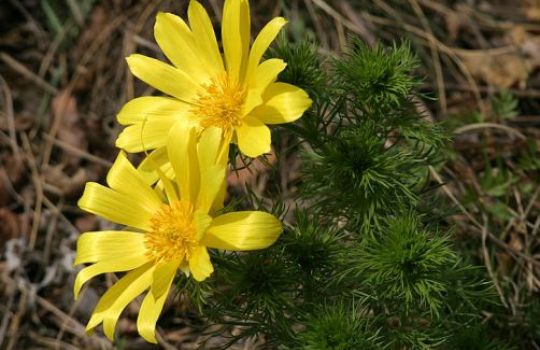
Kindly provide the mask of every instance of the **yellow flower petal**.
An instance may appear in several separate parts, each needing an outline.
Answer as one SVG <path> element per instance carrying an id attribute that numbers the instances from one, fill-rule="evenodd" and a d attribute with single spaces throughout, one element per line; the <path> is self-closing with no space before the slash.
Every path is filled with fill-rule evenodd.
<path id="1" fill-rule="evenodd" d="M 155 171 L 159 174 L 160 181 L 154 189 L 162 194 L 164 189 L 167 199 L 168 203 L 176 202 L 180 200 L 176 187 L 170 177 L 169 177 L 164 173 L 158 169 Z"/>
<path id="2" fill-rule="evenodd" d="M 243 124 L 236 128 L 236 132 L 238 145 L 241 152 L 246 155 L 254 158 L 271 151 L 271 134 L 269 128 L 264 123 L 257 119 L 247 115 L 243 120 Z"/>
<path id="3" fill-rule="evenodd" d="M 117 137 L 116 146 L 130 152 L 137 152 L 146 151 L 165 146 L 167 136 L 174 123 L 178 121 L 197 124 L 199 119 L 191 112 L 192 106 L 174 98 L 162 97 L 147 96 L 134 99 L 124 105 L 117 117 L 120 124 L 129 126 Z"/>
<path id="4" fill-rule="evenodd" d="M 229 76 L 233 82 L 239 82 L 243 81 L 248 60 L 250 37 L 250 13 L 249 2 L 246 0 L 226 0 L 224 5 L 222 27 L 222 39 L 227 70 Z"/>
<path id="5" fill-rule="evenodd" d="M 171 203 L 179 200 L 178 192 L 174 183 L 176 176 L 171 164 L 169 161 L 166 147 L 161 147 L 146 156 L 139 166 L 137 170 L 144 179 L 147 184 L 154 185 L 154 192 L 164 200 L 163 195 L 165 190 L 165 192 L 168 202 Z"/>
<path id="6" fill-rule="evenodd" d="M 168 261 L 170 262 L 161 263 L 156 266 L 153 275 L 153 283 L 150 292 L 156 299 L 163 295 L 168 293 L 169 288 L 176 273 L 180 265 L 181 261 Z"/>
<path id="7" fill-rule="evenodd" d="M 87 333 L 91 331 L 102 322 L 105 335 L 112 341 L 114 337 L 114 330 L 119 317 L 124 308 L 134 299 L 150 287 L 152 283 L 153 262 L 144 265 L 130 272 L 116 283 L 103 295 L 95 308 L 86 328 Z"/>
<path id="8" fill-rule="evenodd" d="M 84 210 L 107 219 L 112 222 L 136 228 L 146 231 L 150 228 L 149 223 L 154 211 L 148 210 L 146 205 L 136 201 L 137 195 L 134 193 L 130 195 L 118 192 L 109 188 L 96 183 L 89 182 L 86 185 L 83 195 L 77 205 Z"/>
<path id="9" fill-rule="evenodd" d="M 280 17 L 276 17 L 266 24 L 264 28 L 260 32 L 257 36 L 252 46 L 251 51 L 249 55 L 249 59 L 247 71 L 247 76 L 249 80 L 253 74 L 254 74 L 258 66 L 261 59 L 266 51 L 270 45 L 274 40 L 280 31 L 287 22 L 284 18 Z"/>
<path id="10" fill-rule="evenodd" d="M 300 118 L 305 111 L 311 106 L 312 101 L 304 90 L 292 85 L 284 83 L 272 83 L 266 90 L 263 95 L 264 103 L 253 110 L 249 115 L 260 120 L 266 124 L 278 124 L 292 122 Z"/>
<path id="11" fill-rule="evenodd" d="M 282 232 L 282 225 L 280 221 L 272 215 L 268 213 L 257 211 L 243 211 L 224 214 L 215 218 L 202 239 L 201 243 L 211 248 L 240 251 L 262 249 L 267 247 L 274 243 Z"/>
<path id="12" fill-rule="evenodd" d="M 182 118 L 186 116 L 191 106 L 176 99 L 167 97 L 155 96 L 145 96 L 143 97 L 135 98 L 124 105 L 118 114 L 117 117 L 118 122 L 122 125 L 128 125 L 147 122 L 154 119 L 173 116 L 177 118 Z"/>
<path id="13" fill-rule="evenodd" d="M 197 149 L 200 173 L 200 191 L 197 200 L 197 208 L 204 213 L 208 213 L 218 194 L 222 185 L 225 180 L 226 170 L 226 158 L 221 156 L 222 152 L 228 152 L 228 141 L 224 146 L 222 132 L 220 128 L 211 127 L 203 131 L 199 140 Z"/>
<path id="14" fill-rule="evenodd" d="M 156 149 L 146 156 L 143 160 L 139 165 L 137 169 L 141 175 L 145 180 L 147 184 L 153 185 L 159 180 L 159 175 L 156 171 L 157 168 L 168 177 L 171 179 L 175 179 L 174 170 L 169 161 L 168 155 L 166 147 L 161 147 Z"/>
<path id="15" fill-rule="evenodd" d="M 195 280 L 199 282 L 204 280 L 210 276 L 214 270 L 211 260 L 206 247 L 202 246 L 198 246 L 193 252 L 189 260 L 189 268 L 192 275 Z"/>
<path id="16" fill-rule="evenodd" d="M 129 67 L 132 74 L 146 83 L 152 86 L 166 94 L 177 98 L 182 101 L 189 102 L 196 94 L 199 87 L 197 83 L 193 81 L 191 77 L 182 71 L 172 66 L 152 58 L 137 54 L 134 54 L 126 58 Z"/>
<path id="17" fill-rule="evenodd" d="M 226 174 L 226 170 L 224 167 L 215 165 L 208 168 L 201 169 L 201 187 L 200 192 L 198 198 L 197 208 L 203 212 L 208 213 L 214 204 L 223 185 L 225 181 Z"/>
<path id="18" fill-rule="evenodd" d="M 198 38 L 195 41 L 200 53 L 205 55 L 207 60 L 210 64 L 211 74 L 216 75 L 224 71 L 224 64 L 219 49 L 212 23 L 205 9 L 198 1 L 192 0 L 189 5 L 188 12 L 189 23 L 195 38 Z"/>
<path id="19" fill-rule="evenodd" d="M 224 181 L 218 193 L 217 194 L 215 199 L 210 209 L 210 213 L 213 213 L 217 211 L 222 209 L 224 207 L 224 203 L 227 193 L 227 181 Z"/>
<path id="20" fill-rule="evenodd" d="M 145 181 L 144 177 L 138 172 L 127 158 L 124 152 L 120 152 L 118 155 L 107 176 L 107 184 L 114 190 L 132 197 L 140 206 L 145 208 L 149 212 L 155 212 L 161 207 L 162 203 L 161 199 Z"/>
<path id="21" fill-rule="evenodd" d="M 173 127 L 170 133 L 168 139 L 167 147 L 169 159 L 176 175 L 176 179 L 180 193 L 181 199 L 195 203 L 199 189 L 200 176 L 196 151 L 197 133 L 194 127 L 185 123 L 179 122 Z"/>
<path id="22" fill-rule="evenodd" d="M 171 262 L 157 266 L 153 274 L 153 283 L 150 290 L 145 297 L 142 303 L 137 320 L 137 328 L 140 335 L 146 340 L 152 343 L 157 343 L 155 332 L 156 323 L 163 308 L 165 302 L 168 296 L 171 285 L 179 265 L 179 262 Z"/>
<path id="23" fill-rule="evenodd" d="M 173 14 L 161 12 L 157 14 L 156 21 L 154 28 L 154 35 L 157 43 L 167 57 L 175 66 L 188 75 L 197 83 L 203 83 L 209 79 L 208 70 L 209 64 L 205 61 L 205 57 L 199 51 L 196 45 L 196 39 L 188 26 L 183 19 Z"/>
<path id="24" fill-rule="evenodd" d="M 273 58 L 264 61 L 256 68 L 255 74 L 251 77 L 250 84 L 251 88 L 257 90 L 262 94 L 266 89 L 269 85 L 277 80 L 279 74 L 285 69 L 287 65 L 282 59 Z"/>
<path id="25" fill-rule="evenodd" d="M 144 253 L 139 252 L 123 256 L 110 257 L 108 260 L 103 260 L 84 268 L 80 271 L 78 273 L 75 280 L 73 289 L 74 297 L 77 300 L 81 289 L 84 284 L 91 279 L 101 274 L 113 272 L 120 272 L 132 270 L 138 268 L 147 262 L 149 260 Z M 117 255 L 117 252 L 112 253 Z"/>
<path id="26" fill-rule="evenodd" d="M 223 146 L 224 148 L 223 142 L 222 129 L 215 127 L 207 127 L 201 134 L 199 141 L 197 145 L 197 151 L 199 162 L 201 168 L 218 164 L 217 163 L 219 154 L 223 151 Z"/>
<path id="27" fill-rule="evenodd" d="M 197 237 L 199 241 L 204 235 L 207 229 L 210 225 L 212 221 L 212 217 L 206 213 L 202 211 L 199 210 L 195 212 L 194 219 L 195 225 L 197 232 Z"/>
<path id="28" fill-rule="evenodd" d="M 157 118 L 148 119 L 146 122 L 134 124 L 127 127 L 118 135 L 116 142 L 116 146 L 128 152 L 133 153 L 145 151 L 147 152 L 154 149 L 165 146 L 168 134 L 173 126 L 178 120 L 178 116 L 170 115 Z"/>
<path id="29" fill-rule="evenodd" d="M 146 251 L 144 240 L 144 234 L 135 232 L 123 231 L 99 231 L 95 232 L 87 232 L 82 234 L 77 241 L 77 253 L 74 265 L 86 263 L 93 263 L 105 260 L 114 260 L 115 257 L 122 257 L 135 255 L 137 256 L 144 255 Z"/>
<path id="30" fill-rule="evenodd" d="M 258 106 L 263 104 L 263 100 L 261 94 L 262 90 L 256 89 L 249 89 L 247 95 L 245 102 L 242 109 L 242 116 L 245 116 L 249 114 L 252 110 Z"/>

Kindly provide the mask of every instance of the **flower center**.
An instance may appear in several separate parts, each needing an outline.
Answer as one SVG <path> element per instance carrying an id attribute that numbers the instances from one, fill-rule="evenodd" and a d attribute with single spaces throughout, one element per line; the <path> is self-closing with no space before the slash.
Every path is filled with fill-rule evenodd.
<path id="1" fill-rule="evenodd" d="M 231 81 L 225 73 L 211 80 L 212 81 L 204 86 L 204 91 L 199 93 L 195 102 L 195 106 L 191 111 L 197 116 L 203 117 L 201 124 L 204 127 L 214 126 L 219 127 L 227 131 L 231 131 L 235 127 L 240 125 L 241 119 L 241 112 L 246 96 L 245 90 L 241 85 Z"/>
<path id="2" fill-rule="evenodd" d="M 182 201 L 177 201 L 169 205 L 165 205 L 157 211 L 151 219 L 151 230 L 145 234 L 145 244 L 147 248 L 147 255 L 158 262 L 181 261 L 188 260 L 194 247 L 197 245 L 197 233 L 193 218 L 193 207 L 190 202 Z"/>

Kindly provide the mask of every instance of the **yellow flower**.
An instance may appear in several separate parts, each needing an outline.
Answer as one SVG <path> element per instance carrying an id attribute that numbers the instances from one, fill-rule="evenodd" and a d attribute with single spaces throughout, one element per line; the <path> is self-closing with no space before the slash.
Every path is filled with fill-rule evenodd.
<path id="1" fill-rule="evenodd" d="M 250 157 L 255 157 L 270 151 L 271 140 L 270 131 L 267 125 L 292 122 L 299 118 L 310 105 L 311 101 L 305 91 L 293 85 L 276 82 L 278 74 L 287 66 L 283 60 L 273 58 L 261 62 L 262 56 L 287 21 L 279 16 L 270 21 L 260 32 L 250 47 L 250 8 L 247 0 L 225 0 L 221 33 L 224 53 L 222 58 L 209 16 L 200 3 L 191 0 L 188 10 L 189 25 L 179 17 L 169 13 L 158 14 L 154 30 L 155 39 L 173 66 L 152 58 L 136 54 L 126 58 L 131 71 L 136 77 L 171 97 L 148 96 L 136 98 L 125 105 L 117 117 L 120 124 L 127 126 L 119 136 L 116 145 L 129 152 L 137 152 L 164 147 L 168 132 L 177 121 L 196 123 L 203 128 L 214 126 L 224 129 L 225 139 L 238 143 L 241 152 Z"/>
<path id="2" fill-rule="evenodd" d="M 88 183 L 78 205 L 83 209 L 129 228 L 122 231 L 110 231 L 88 232 L 82 234 L 77 243 L 77 255 L 75 264 L 90 264 L 78 273 L 74 286 L 74 294 L 77 299 L 82 286 L 90 279 L 100 274 L 112 272 L 128 272 L 101 297 L 87 325 L 87 331 L 91 331 L 101 323 L 108 338 L 113 339 L 115 326 L 123 309 L 137 296 L 148 291 L 142 303 L 137 322 L 138 332 L 147 340 L 155 343 L 155 325 L 166 299 L 173 280 L 179 269 L 192 276 L 197 281 L 203 281 L 214 271 L 207 248 L 242 251 L 266 248 L 275 242 L 283 230 L 280 221 L 271 214 L 258 211 L 244 211 L 215 215 L 215 208 L 222 208 L 227 157 L 224 151 L 222 132 L 220 128 L 208 128 L 198 136 L 194 128 L 179 123 L 175 128 L 182 137 L 171 138 L 168 150 L 172 166 L 176 175 L 174 182 L 162 177 L 163 192 L 154 186 L 133 167 L 124 153 L 120 153 L 107 176 L 108 187 L 93 183 Z"/>

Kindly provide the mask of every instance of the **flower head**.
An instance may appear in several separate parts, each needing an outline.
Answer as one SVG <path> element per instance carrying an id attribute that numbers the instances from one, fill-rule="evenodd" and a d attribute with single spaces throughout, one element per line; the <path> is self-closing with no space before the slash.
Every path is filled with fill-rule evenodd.
<path id="1" fill-rule="evenodd" d="M 147 340 L 155 343 L 155 325 L 166 299 L 173 280 L 179 269 L 190 275 L 197 281 L 205 280 L 214 271 L 207 248 L 243 251 L 265 248 L 274 243 L 283 230 L 279 220 L 270 214 L 258 211 L 243 211 L 216 215 L 216 209 L 222 208 L 225 189 L 226 163 L 227 158 L 222 129 L 214 127 L 207 128 L 199 135 L 193 127 L 179 123 L 175 128 L 181 137 L 171 137 L 167 148 L 171 166 L 175 172 L 174 181 L 163 175 L 158 187 L 131 164 L 124 153 L 120 153 L 107 176 L 107 187 L 94 183 L 88 183 L 79 204 L 82 209 L 127 227 L 124 231 L 109 231 L 87 232 L 81 235 L 77 243 L 77 255 L 75 264 L 90 264 L 78 273 L 74 286 L 74 293 L 77 298 L 81 288 L 92 277 L 109 272 L 128 272 L 103 295 L 96 307 L 87 326 L 90 331 L 102 322 L 106 336 L 112 340 L 116 323 L 123 309 L 137 296 L 148 291 L 142 303 L 137 322 L 138 332 Z"/>
<path id="2" fill-rule="evenodd" d="M 156 41 L 173 65 L 138 54 L 131 55 L 127 59 L 130 70 L 137 77 L 170 97 L 141 97 L 128 102 L 118 114 L 119 123 L 127 126 L 117 139 L 117 146 L 129 152 L 138 152 L 165 146 L 165 139 L 175 123 L 194 123 L 203 128 L 218 127 L 222 129 L 226 140 L 237 142 L 242 153 L 254 157 L 270 151 L 270 131 L 267 125 L 291 122 L 299 118 L 312 103 L 305 91 L 293 85 L 276 82 L 278 75 L 287 65 L 280 59 L 269 59 L 261 62 L 263 55 L 287 21 L 279 16 L 270 21 L 260 32 L 250 47 L 250 10 L 248 0 L 225 0 L 221 33 L 224 53 L 222 58 L 209 15 L 199 2 L 191 0 L 188 10 L 189 25 L 181 18 L 169 13 L 158 13 L 154 31 Z"/>

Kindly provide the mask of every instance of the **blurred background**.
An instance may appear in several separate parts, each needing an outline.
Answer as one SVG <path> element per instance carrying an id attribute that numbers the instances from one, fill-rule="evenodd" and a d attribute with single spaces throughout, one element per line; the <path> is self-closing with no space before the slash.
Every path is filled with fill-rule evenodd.
<path id="1" fill-rule="evenodd" d="M 76 203 L 86 181 L 102 181 L 117 152 L 113 143 L 120 129 L 114 117 L 123 104 L 134 97 L 157 93 L 131 76 L 123 58 L 135 52 L 164 59 L 152 36 L 156 12 L 169 11 L 185 16 L 188 0 L 131 1 L 127 0 L 1 0 L 0 7 L 0 349 L 113 349 L 112 344 L 99 334 L 85 336 L 84 325 L 104 288 L 115 281 L 110 275 L 101 284 L 93 281 L 81 299 L 74 303 L 71 289 L 76 270 L 72 267 L 76 239 L 81 232 L 112 227 L 108 223 L 78 210 Z M 540 0 L 261 0 L 251 2 L 254 34 L 272 17 L 282 15 L 289 20 L 287 34 L 291 40 L 310 40 L 320 45 L 320 54 L 328 60 L 347 51 L 348 37 L 355 36 L 369 44 L 409 41 L 423 64 L 416 74 L 424 80 L 419 92 L 428 111 L 424 117 L 444 124 L 451 133 L 451 160 L 432 176 L 443 185 L 440 192 L 459 210 L 450 218 L 463 260 L 486 266 L 486 278 L 493 282 L 506 313 L 500 328 L 510 336 L 540 338 L 539 272 L 540 218 L 540 156 L 537 149 L 540 138 Z M 160 347 L 144 343 L 136 333 L 136 306 L 131 304 L 119 324 L 122 334 L 115 347 L 119 349 L 194 349 L 201 345 L 205 324 L 189 301 L 181 297 L 172 306 L 175 316 L 159 323 Z M 242 192 L 246 186 L 262 196 L 271 177 L 266 174 L 274 164 L 280 173 L 283 200 L 293 206 L 298 179 L 298 158 L 278 159 L 269 155 L 267 162 L 256 162 L 228 179 L 233 189 Z M 219 0 L 202 1 L 218 27 L 223 2 Z M 255 349 L 262 340 L 254 339 L 236 348 Z"/>

